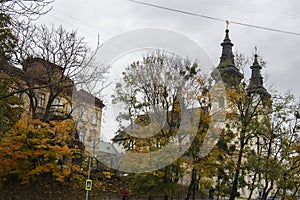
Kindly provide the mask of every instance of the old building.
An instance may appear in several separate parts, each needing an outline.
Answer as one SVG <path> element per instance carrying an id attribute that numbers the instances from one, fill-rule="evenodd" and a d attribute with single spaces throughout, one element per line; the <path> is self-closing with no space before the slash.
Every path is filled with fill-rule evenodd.
<path id="1" fill-rule="evenodd" d="M 100 143 L 100 133 L 103 102 L 98 98 L 83 90 L 77 90 L 76 86 L 73 81 L 69 77 L 64 75 L 64 68 L 49 62 L 40 58 L 32 58 L 27 60 L 22 64 L 22 68 L 18 68 L 8 64 L 2 65 L 0 67 L 0 73 L 4 74 L 13 81 L 12 90 L 17 95 L 23 100 L 23 112 L 21 117 L 31 117 L 35 119 L 40 119 L 44 121 L 56 120 L 60 120 L 72 117 L 74 120 L 78 131 L 78 138 L 85 146 L 87 151 L 91 155 L 95 152 L 94 147 Z"/>
<path id="2" fill-rule="evenodd" d="M 100 99 L 94 96 L 83 90 L 74 91 L 73 96 L 74 106 L 72 115 L 74 118 L 78 132 L 79 136 L 79 140 L 84 143 L 87 150 L 94 158 L 97 152 L 100 142 L 100 134 L 102 115 L 102 109 L 104 105 Z"/>

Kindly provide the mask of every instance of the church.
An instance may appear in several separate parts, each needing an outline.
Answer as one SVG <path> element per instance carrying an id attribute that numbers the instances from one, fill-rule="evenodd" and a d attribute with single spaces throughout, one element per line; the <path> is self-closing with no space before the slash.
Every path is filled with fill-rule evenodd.
<path id="1" fill-rule="evenodd" d="M 229 36 L 228 27 L 225 31 L 225 38 L 221 44 L 222 48 L 222 52 L 219 65 L 212 71 L 211 76 L 217 86 L 221 84 L 225 87 L 226 95 L 226 99 L 221 95 L 214 108 L 225 107 L 227 115 L 236 115 L 227 119 L 218 126 L 225 128 L 225 134 L 231 132 L 235 135 L 228 144 L 234 150 L 230 153 L 237 155 L 231 158 L 235 166 L 229 166 L 225 172 L 230 178 L 230 195 L 229 199 L 234 199 L 235 197 L 264 199 L 272 194 L 272 188 L 267 192 L 263 188 L 269 186 L 265 186 L 263 169 L 259 172 L 250 170 L 247 166 L 250 166 L 247 155 L 251 154 L 263 157 L 266 152 L 272 152 L 272 146 L 266 146 L 264 138 L 264 133 L 258 133 L 260 127 L 264 127 L 267 131 L 271 118 L 272 100 L 270 94 L 264 86 L 263 81 L 263 77 L 261 73 L 262 67 L 258 60 L 257 49 L 250 67 L 251 75 L 248 85 L 242 72 L 236 67 L 233 50 L 233 44 Z M 219 177 L 214 180 L 220 185 L 223 179 Z M 253 128 L 252 121 L 255 121 L 259 126 Z"/>

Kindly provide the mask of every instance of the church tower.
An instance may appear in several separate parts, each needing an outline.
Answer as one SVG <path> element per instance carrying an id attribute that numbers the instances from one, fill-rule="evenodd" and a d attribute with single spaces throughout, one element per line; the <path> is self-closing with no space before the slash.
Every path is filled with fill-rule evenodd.
<path id="1" fill-rule="evenodd" d="M 235 65 L 234 61 L 234 57 L 232 49 L 233 45 L 229 37 L 229 32 L 228 27 L 225 31 L 225 37 L 222 43 L 221 42 L 222 49 L 222 53 L 220 58 L 220 62 L 217 68 L 215 68 L 211 74 L 212 77 L 216 82 L 223 81 L 227 87 L 233 87 L 239 85 L 241 81 L 244 77 L 242 73 L 240 73 L 238 68 Z"/>
<path id="2" fill-rule="evenodd" d="M 270 103 L 271 97 L 271 96 L 265 88 L 264 89 L 263 82 L 263 78 L 261 74 L 261 70 L 262 68 L 258 61 L 258 56 L 256 52 L 254 56 L 254 61 L 251 67 L 250 67 L 252 71 L 249 85 L 247 89 L 248 96 L 249 95 L 259 95 L 261 99 L 263 104 L 266 105 Z"/>
<path id="3" fill-rule="evenodd" d="M 248 187 L 239 184 L 240 177 L 246 183 L 250 183 L 254 180 L 256 185 L 262 185 L 262 172 L 254 172 L 260 173 L 258 178 L 253 179 L 254 175 L 253 171 L 247 174 L 243 174 L 243 165 L 248 162 L 246 153 L 262 157 L 269 147 L 265 145 L 266 137 L 258 132 L 269 130 L 271 116 L 270 112 L 271 106 L 271 96 L 264 87 L 263 82 L 263 77 L 261 74 L 261 67 L 256 51 L 254 56 L 254 60 L 251 67 L 251 77 L 248 85 L 241 84 L 244 76 L 235 65 L 233 50 L 232 51 L 233 44 L 230 40 L 228 26 L 225 32 L 225 38 L 221 44 L 222 48 L 222 52 L 219 65 L 212 71 L 211 76 L 214 80 L 215 84 L 213 88 L 210 92 L 212 103 L 211 109 L 214 117 L 217 110 L 225 111 L 224 120 L 215 120 L 215 127 L 225 130 L 221 134 L 219 140 L 225 144 L 228 155 L 231 164 L 235 163 L 234 168 L 230 168 L 228 164 L 225 167 L 227 179 L 232 179 L 226 183 L 231 188 L 230 199 L 234 199 L 239 192 L 241 197 L 246 198 L 251 194 L 253 198 L 262 196 L 259 192 L 259 188 L 250 191 Z M 219 184 L 224 174 L 220 174 L 221 179 L 215 182 Z M 231 155 L 238 155 L 239 157 L 234 156 L 230 158 Z M 233 178 L 230 173 L 234 174 Z M 215 180 L 220 177 L 218 175 Z"/>

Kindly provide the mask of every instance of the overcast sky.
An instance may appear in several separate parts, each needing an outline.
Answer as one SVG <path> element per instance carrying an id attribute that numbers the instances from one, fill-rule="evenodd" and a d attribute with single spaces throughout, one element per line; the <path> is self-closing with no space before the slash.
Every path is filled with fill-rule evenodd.
<path id="1" fill-rule="evenodd" d="M 138 29 L 147 28 L 167 29 L 177 32 L 186 36 L 198 43 L 206 52 L 212 61 L 214 65 L 218 65 L 221 52 L 220 44 L 224 38 L 225 23 L 208 19 L 160 9 L 139 4 L 124 0 L 57 0 L 52 4 L 53 8 L 51 12 L 39 19 L 37 23 L 60 25 L 70 30 L 77 29 L 80 36 L 85 37 L 91 46 L 95 48 L 97 41 L 97 36 L 99 33 L 101 42 L 105 42 L 121 33 Z M 300 96 L 300 79 L 299 75 L 300 69 L 300 35 L 292 35 L 242 26 L 234 24 L 229 25 L 231 39 L 234 44 L 234 50 L 253 58 L 254 47 L 257 46 L 259 55 L 263 57 L 267 62 L 266 68 L 263 68 L 263 74 L 267 79 L 266 88 L 271 87 L 278 90 L 283 93 L 289 90 L 299 98 Z M 227 20 L 298 33 L 300 33 L 300 1 L 292 0 L 247 0 L 249 1 L 240 0 L 140 0 L 144 2 L 157 5 L 222 19 Z M 108 125 L 112 122 L 106 113 L 103 133 L 104 139 L 108 139 L 114 130 Z M 104 103 L 107 105 L 111 104 L 110 99 L 104 99 Z"/>

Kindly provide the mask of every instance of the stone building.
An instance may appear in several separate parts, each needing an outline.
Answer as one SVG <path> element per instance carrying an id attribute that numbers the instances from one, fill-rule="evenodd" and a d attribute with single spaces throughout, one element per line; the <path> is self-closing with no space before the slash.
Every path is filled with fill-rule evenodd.
<path id="1" fill-rule="evenodd" d="M 40 119 L 44 121 L 68 119 L 72 117 L 77 127 L 78 138 L 85 146 L 87 151 L 91 155 L 95 152 L 94 147 L 100 143 L 100 130 L 101 126 L 103 102 L 98 98 L 83 90 L 77 90 L 77 89 L 73 81 L 69 77 L 64 75 L 64 68 L 40 58 L 33 58 L 26 60 L 22 65 L 22 69 L 8 64 L 0 65 L 0 73 L 5 75 L 13 81 L 12 91 L 23 100 L 23 112 L 20 117 L 31 117 L 35 119 Z"/>

